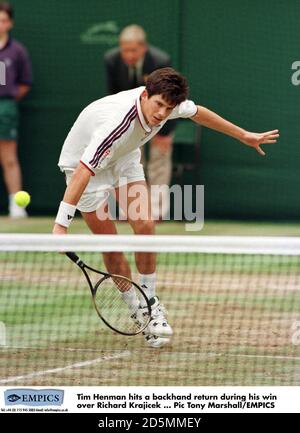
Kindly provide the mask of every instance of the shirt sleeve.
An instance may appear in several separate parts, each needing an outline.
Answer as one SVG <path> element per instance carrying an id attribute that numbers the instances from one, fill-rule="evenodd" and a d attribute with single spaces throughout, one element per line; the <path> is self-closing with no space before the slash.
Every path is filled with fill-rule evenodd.
<path id="1" fill-rule="evenodd" d="M 28 53 L 25 47 L 21 46 L 19 52 L 17 68 L 17 83 L 20 84 L 24 84 L 30 86 L 31 86 L 32 82 L 32 69 L 31 64 Z"/>
<path id="2" fill-rule="evenodd" d="M 197 107 L 193 101 L 189 100 L 185 100 L 180 104 L 175 107 L 169 117 L 169 119 L 183 118 L 188 118 L 194 116 L 197 112 Z"/>
<path id="3" fill-rule="evenodd" d="M 126 115 L 121 118 L 107 121 L 97 128 L 92 135 L 91 139 L 82 156 L 80 161 L 94 174 L 106 167 L 113 156 L 115 149 L 123 145 L 126 145 L 126 141 L 127 141 L 132 129 L 131 127 L 136 116 L 137 116 L 136 108 L 135 106 L 125 114 Z"/>

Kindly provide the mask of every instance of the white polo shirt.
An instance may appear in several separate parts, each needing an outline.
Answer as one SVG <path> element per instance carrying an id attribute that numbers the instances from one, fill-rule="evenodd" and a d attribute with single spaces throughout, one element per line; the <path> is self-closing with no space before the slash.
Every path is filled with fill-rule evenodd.
<path id="1" fill-rule="evenodd" d="M 140 156 L 139 148 L 153 137 L 169 119 L 193 117 L 197 113 L 197 108 L 193 101 L 187 100 L 176 106 L 168 117 L 157 126 L 153 127 L 148 126 L 142 113 L 140 102 L 140 96 L 146 87 L 142 86 L 131 90 L 125 91 L 97 100 L 89 105 L 82 111 L 72 127 L 64 143 L 60 156 L 58 165 L 62 171 L 69 169 L 74 170 L 80 161 L 94 174 L 113 165 L 123 157 L 132 154 L 133 159 Z"/>

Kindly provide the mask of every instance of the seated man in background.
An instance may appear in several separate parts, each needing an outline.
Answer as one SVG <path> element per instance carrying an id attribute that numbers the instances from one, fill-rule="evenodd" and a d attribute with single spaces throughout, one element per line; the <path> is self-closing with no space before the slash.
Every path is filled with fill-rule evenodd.
<path id="1" fill-rule="evenodd" d="M 105 66 L 108 92 L 111 94 L 145 85 L 148 75 L 157 69 L 171 66 L 170 58 L 168 54 L 156 47 L 147 44 L 146 34 L 143 28 L 137 25 L 129 25 L 122 30 L 119 37 L 119 47 L 109 50 L 105 55 Z M 150 142 L 149 160 L 147 164 L 144 152 L 142 155 L 142 162 L 145 169 L 147 168 L 147 178 L 149 185 L 165 185 L 169 186 L 172 174 L 172 153 L 175 121 L 168 122 Z M 162 188 L 161 193 L 152 197 L 152 214 L 155 220 L 161 219 L 168 213 L 169 207 L 169 196 L 167 190 Z"/>

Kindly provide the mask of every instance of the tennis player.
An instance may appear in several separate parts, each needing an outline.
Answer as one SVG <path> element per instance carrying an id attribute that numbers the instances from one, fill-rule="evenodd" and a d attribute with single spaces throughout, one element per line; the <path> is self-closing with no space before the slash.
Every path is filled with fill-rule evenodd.
<path id="1" fill-rule="evenodd" d="M 151 218 L 150 200 L 145 181 L 143 168 L 140 162 L 140 147 L 158 133 L 163 126 L 169 119 L 188 118 L 200 124 L 230 136 L 253 148 L 261 155 L 265 154 L 261 148 L 261 144 L 275 143 L 278 136 L 278 130 L 261 133 L 249 132 L 229 122 L 210 110 L 187 99 L 188 87 L 186 79 L 172 68 L 163 68 L 155 71 L 149 75 L 146 85 L 100 99 L 92 103 L 81 112 L 70 131 L 63 145 L 58 165 L 66 175 L 67 187 L 58 211 L 53 231 L 54 234 L 65 234 L 78 208 L 91 231 L 95 234 L 117 234 L 113 219 L 100 217 L 107 211 L 107 197 L 110 190 L 114 190 L 116 198 L 126 214 L 135 234 L 154 235 L 154 222 Z M 168 343 L 172 334 L 172 329 L 167 320 L 167 312 L 155 293 L 156 273 L 155 253 L 139 253 L 135 254 L 137 268 L 140 275 L 140 283 L 149 299 L 152 307 L 152 319 L 144 335 L 146 343 L 152 347 L 161 347 Z M 104 259 L 108 272 L 122 275 L 131 278 L 129 265 L 123 253 L 104 253 Z M 143 187 L 144 194 L 141 194 L 140 208 L 146 210 L 138 219 L 129 214 L 130 206 L 136 198 L 129 193 L 132 187 Z M 134 294 L 127 293 L 129 302 L 132 295 L 132 303 L 135 304 Z M 126 196 L 125 205 L 119 198 Z M 138 313 L 143 314 L 143 304 Z"/>

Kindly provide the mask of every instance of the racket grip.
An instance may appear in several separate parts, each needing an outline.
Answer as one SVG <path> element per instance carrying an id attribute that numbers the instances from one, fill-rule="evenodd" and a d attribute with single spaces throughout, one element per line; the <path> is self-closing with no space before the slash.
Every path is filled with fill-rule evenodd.
<path id="1" fill-rule="evenodd" d="M 77 264 L 80 260 L 78 256 L 73 252 L 66 252 L 65 255 L 66 253 L 67 257 L 75 263 Z"/>

